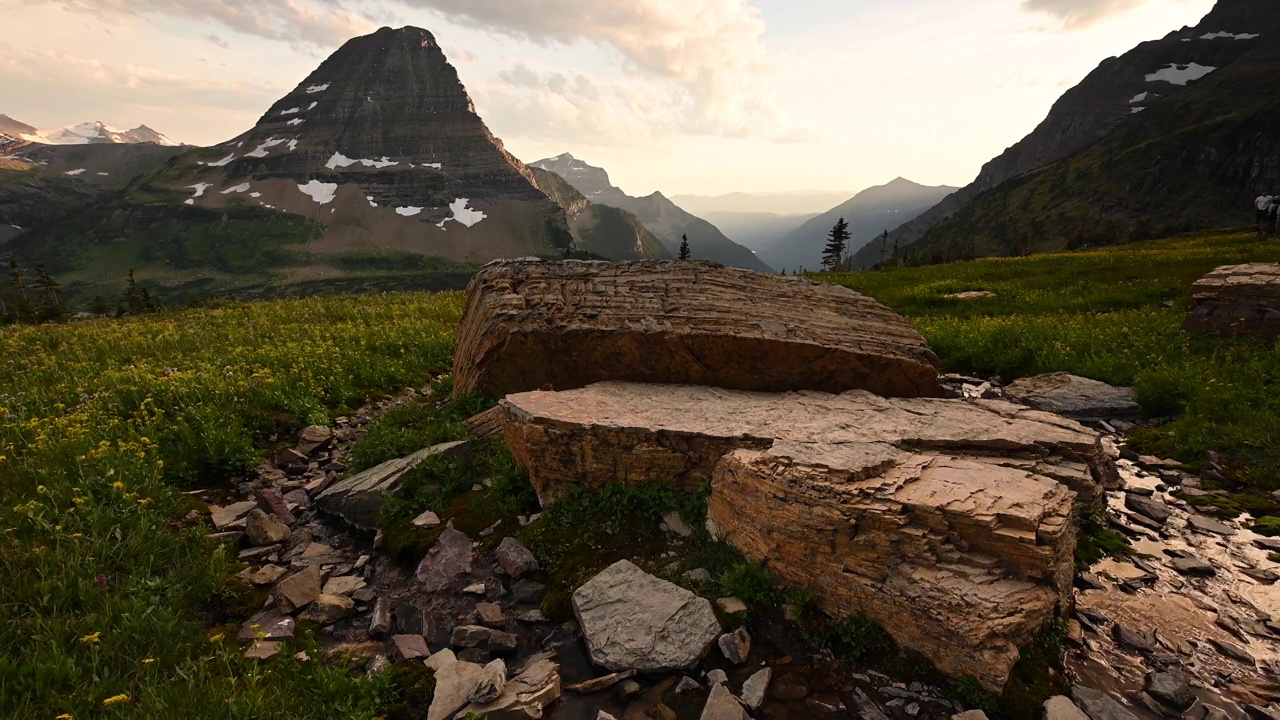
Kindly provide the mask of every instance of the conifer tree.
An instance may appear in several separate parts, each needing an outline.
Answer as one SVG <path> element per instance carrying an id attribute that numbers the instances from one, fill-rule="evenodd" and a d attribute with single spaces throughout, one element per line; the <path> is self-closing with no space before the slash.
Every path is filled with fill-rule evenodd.
<path id="1" fill-rule="evenodd" d="M 58 296 L 60 285 L 48 272 L 45 264 L 38 264 L 36 268 L 37 276 L 36 287 L 40 290 L 41 302 L 37 319 L 44 322 L 60 320 L 69 315 L 69 311 L 62 303 Z"/>
<path id="2" fill-rule="evenodd" d="M 678 259 L 683 261 L 691 259 L 691 251 L 688 239 L 687 234 L 682 236 L 682 242 L 679 251 Z"/>
<path id="3" fill-rule="evenodd" d="M 828 234 L 828 241 L 822 256 L 822 265 L 824 270 L 837 271 L 841 269 L 844 260 L 846 245 L 851 236 L 847 222 L 842 216 Z"/>
<path id="4" fill-rule="evenodd" d="M 10 267 L 10 289 L 9 293 L 10 299 L 8 313 L 11 322 L 25 323 L 34 321 L 34 314 L 30 298 L 28 294 L 22 271 L 16 260 L 11 260 Z"/>

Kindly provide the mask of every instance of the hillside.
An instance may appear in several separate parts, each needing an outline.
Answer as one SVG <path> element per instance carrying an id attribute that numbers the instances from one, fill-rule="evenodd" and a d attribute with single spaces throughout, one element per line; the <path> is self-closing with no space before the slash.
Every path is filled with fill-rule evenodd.
<path id="1" fill-rule="evenodd" d="M 817 213 L 785 214 L 763 212 L 708 212 L 701 216 L 736 242 L 753 251 L 758 253 L 796 229 L 805 222 L 817 216 Z"/>
<path id="2" fill-rule="evenodd" d="M 1007 181 L 1067 157 L 1110 135 L 1114 130 L 1142 123 L 1153 109 L 1205 81 L 1195 79 L 1208 69 L 1210 79 L 1256 47 L 1270 44 L 1280 27 L 1280 20 L 1271 4 L 1262 0 L 1221 0 L 1197 26 L 1175 31 L 1158 40 L 1146 42 L 1118 57 L 1108 58 L 1054 104 L 1045 120 L 1028 136 L 985 165 L 974 182 L 951 195 L 913 221 L 889 235 L 887 242 L 873 241 L 854 257 L 855 267 L 866 268 L 888 260 L 896 247 L 902 253 L 942 220 L 960 211 L 982 194 Z M 1228 108 L 1247 96 L 1218 98 L 1221 108 Z"/>
<path id="3" fill-rule="evenodd" d="M 650 232 L 658 238 L 671 256 L 678 255 L 683 235 L 688 237 L 693 259 L 718 261 L 726 265 L 766 272 L 774 272 L 772 268 L 757 258 L 752 251 L 732 241 L 712 224 L 682 209 L 659 192 L 643 198 L 631 197 L 611 183 L 607 171 L 584 162 L 567 153 L 559 156 L 538 161 L 531 165 L 558 174 L 592 202 L 623 209 L 637 217 Z"/>
<path id="4" fill-rule="evenodd" d="M 574 249 L 594 256 L 617 260 L 652 259 L 670 259 L 674 257 L 634 214 L 619 208 L 589 201 L 573 186 L 560 176 L 535 164 L 530 167 L 537 186 L 565 210 L 575 242 Z"/>
<path id="5" fill-rule="evenodd" d="M 163 296 L 275 293 L 270 288 L 298 286 L 302 292 L 326 283 L 334 287 L 438 287 L 420 277 L 424 269 L 452 272 L 497 258 L 533 255 L 560 256 L 581 246 L 624 248 L 617 257 L 666 256 L 628 222 L 579 223 L 577 237 L 564 209 L 538 187 L 532 171 L 508 152 L 479 117 L 456 72 L 429 31 L 410 27 L 387 29 L 348 41 L 291 91 L 272 105 L 252 129 L 218 146 L 188 151 L 105 201 L 62 222 L 27 233 L 5 246 L 5 254 L 25 264 L 46 263 L 64 282 L 72 299 L 115 293 L 131 268 Z"/>
<path id="6" fill-rule="evenodd" d="M 887 230 L 892 230 L 914 218 L 952 192 L 954 188 L 924 186 L 902 178 L 898 178 L 889 183 L 867 189 L 833 208 L 805 222 L 789 233 L 759 251 L 765 261 L 776 267 L 794 270 L 801 268 L 815 270 L 821 266 L 821 256 L 831 229 L 842 216 L 849 223 L 852 238 L 849 244 L 849 252 L 855 252 Z"/>
<path id="7" fill-rule="evenodd" d="M 671 200 L 687 211 L 704 218 L 716 213 L 765 213 L 788 216 L 818 214 L 847 199 L 852 193 L 847 191 L 800 190 L 783 192 L 736 192 L 713 196 L 691 195 L 674 195 Z"/>

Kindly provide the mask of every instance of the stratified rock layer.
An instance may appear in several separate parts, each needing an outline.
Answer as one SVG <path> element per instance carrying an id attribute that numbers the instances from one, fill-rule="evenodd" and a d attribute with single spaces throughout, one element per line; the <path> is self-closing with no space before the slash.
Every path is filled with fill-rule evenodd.
<path id="1" fill-rule="evenodd" d="M 1140 416 L 1141 408 L 1136 401 L 1134 388 L 1116 387 L 1091 379 L 1061 372 L 1020 379 L 1004 388 L 1007 395 L 1036 409 L 1054 413 L 1080 421 L 1091 421 Z"/>
<path id="2" fill-rule="evenodd" d="M 1226 336 L 1253 335 L 1271 338 L 1280 337 L 1280 264 L 1255 263 L 1218 268 L 1197 282 L 1192 289 L 1193 308 L 1185 324 L 1187 330 L 1210 332 Z"/>
<path id="3" fill-rule="evenodd" d="M 480 391 L 497 396 L 543 388 L 567 390 L 606 380 L 690 384 L 773 392 L 807 389 L 835 392 L 858 388 L 893 397 L 940 397 L 936 356 L 904 319 L 873 300 L 842 287 L 740 270 L 703 262 L 543 262 L 522 260 L 493 262 L 472 279 L 453 366 L 455 389 L 462 392 Z"/>
<path id="4" fill-rule="evenodd" d="M 574 391 L 521 393 L 506 398 L 505 438 L 517 460 L 526 467 L 544 505 L 564 497 L 574 485 L 597 487 L 614 482 L 675 482 L 687 490 L 711 481 L 709 523 L 719 535 L 787 583 L 810 588 L 823 608 L 836 616 L 861 615 L 880 623 L 905 647 L 919 651 L 950 675 L 974 675 L 986 688 L 1002 688 L 1021 648 L 1070 605 L 1078 516 L 1099 506 L 1104 488 L 1117 480 L 1114 464 L 1099 435 L 1070 420 L 1010 403 L 983 400 L 885 399 L 860 390 L 833 395 L 809 391 L 769 394 L 690 386 L 602 383 Z"/>

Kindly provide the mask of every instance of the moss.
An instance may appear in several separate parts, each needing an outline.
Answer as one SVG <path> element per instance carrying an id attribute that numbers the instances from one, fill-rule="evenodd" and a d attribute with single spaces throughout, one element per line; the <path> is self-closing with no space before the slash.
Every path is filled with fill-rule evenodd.
<path id="1" fill-rule="evenodd" d="M 1084 571 L 1106 557 L 1124 558 L 1132 556 L 1134 552 L 1127 538 L 1120 534 L 1106 527 L 1105 517 L 1099 514 L 1088 517 L 1081 524 L 1075 551 L 1076 566 L 1079 570 Z"/>
<path id="2" fill-rule="evenodd" d="M 1273 552 L 1268 554 L 1268 558 L 1271 562 L 1280 563 L 1280 553 Z"/>
<path id="3" fill-rule="evenodd" d="M 208 624 L 219 625 L 243 621 L 259 611 L 265 603 L 269 593 L 269 589 L 257 587 L 237 575 L 229 577 L 209 599 L 205 604 L 204 609 L 208 617 Z"/>
<path id="4" fill-rule="evenodd" d="M 392 686 L 392 698 L 386 701 L 382 710 L 385 720 L 415 720 L 422 717 L 434 697 L 435 682 L 433 672 L 421 663 L 395 663 L 387 670 Z"/>
<path id="5" fill-rule="evenodd" d="M 1280 536 L 1280 517 L 1269 516 L 1260 518 L 1256 520 L 1253 526 L 1253 531 L 1263 536 L 1272 537 Z"/>

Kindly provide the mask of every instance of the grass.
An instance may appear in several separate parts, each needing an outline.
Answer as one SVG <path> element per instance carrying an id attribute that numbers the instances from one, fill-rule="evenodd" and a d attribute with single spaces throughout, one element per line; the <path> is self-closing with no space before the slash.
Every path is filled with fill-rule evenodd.
<path id="1" fill-rule="evenodd" d="M 269 435 L 329 421 L 372 398 L 426 381 L 449 368 L 462 299 L 459 294 L 317 299 L 247 304 L 129 319 L 0 331 L 0 507 L 0 717 L 168 717 L 177 712 L 200 718 L 373 718 L 400 694 L 394 682 L 365 679 L 343 664 L 281 662 L 261 667 L 241 660 L 231 627 L 256 600 L 227 579 L 240 570 L 234 550 L 206 541 L 206 521 L 184 519 L 200 507 L 182 489 L 219 484 L 249 471 L 270 446 Z M 287 653 L 308 647 L 303 637 Z"/>
<path id="2" fill-rule="evenodd" d="M 1147 416 L 1167 420 L 1158 427 L 1131 436 L 1134 448 L 1198 467 L 1209 450 L 1221 452 L 1235 481 L 1231 489 L 1255 498 L 1249 509 L 1275 515 L 1280 507 L 1264 497 L 1280 485 L 1280 349 L 1275 341 L 1252 338 L 1228 339 L 1184 332 L 1181 327 L 1189 308 L 1190 285 L 1217 266 L 1259 261 L 1280 261 L 1280 243 L 1260 244 L 1248 233 L 1202 235 L 1080 252 L 990 259 L 944 265 L 818 276 L 823 280 L 856 289 L 903 313 L 926 337 L 948 371 L 1013 378 L 1063 370 L 1118 385 L 1135 386 Z M 948 299 L 947 294 L 983 289 L 998 294 L 994 299 L 971 301 Z"/>

